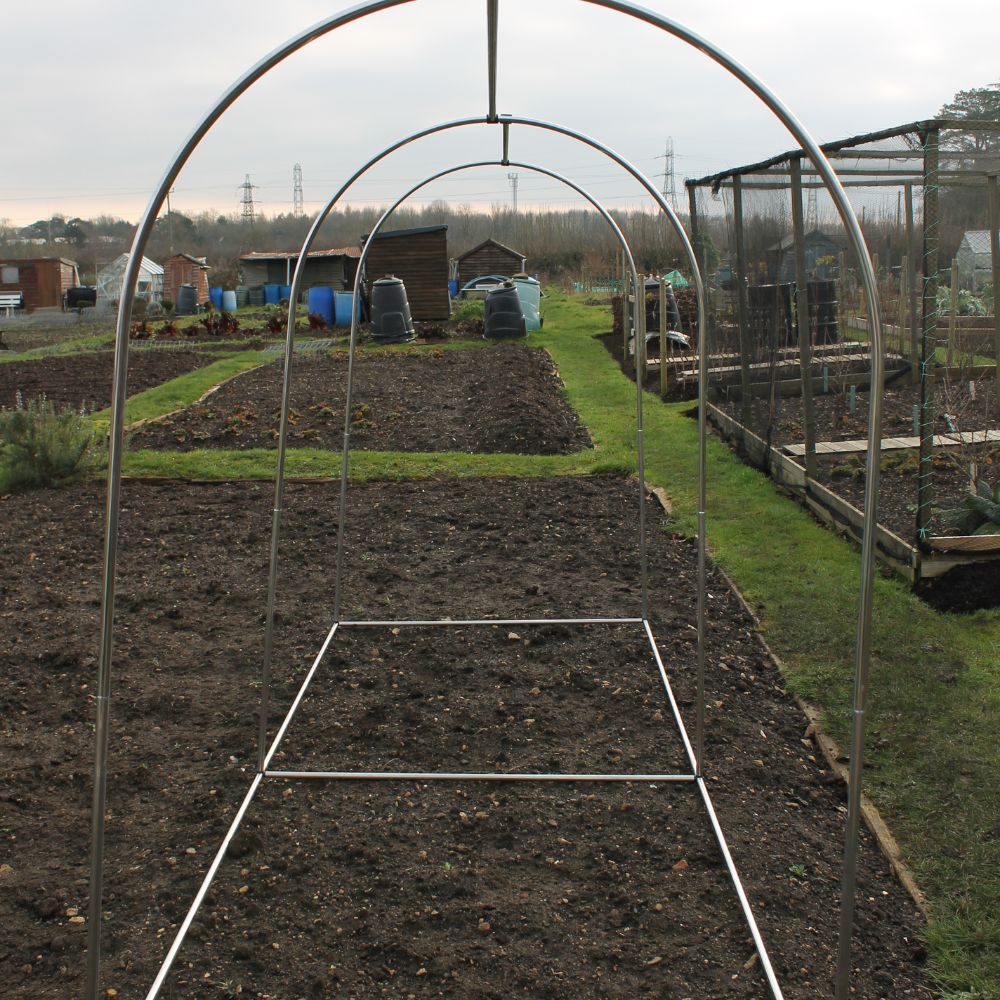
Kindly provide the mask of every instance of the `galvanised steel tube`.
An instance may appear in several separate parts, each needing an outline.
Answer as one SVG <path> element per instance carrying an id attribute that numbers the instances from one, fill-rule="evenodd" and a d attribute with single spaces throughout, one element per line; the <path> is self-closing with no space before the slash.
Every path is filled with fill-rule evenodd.
<path id="1" fill-rule="evenodd" d="M 147 995 L 146 1000 L 156 1000 L 194 919 L 225 856 L 231 841 L 238 829 L 265 776 L 259 772 L 254 778 L 225 835 L 202 881 L 189 909 L 176 934 L 169 950 Z"/>
<path id="2" fill-rule="evenodd" d="M 662 773 L 630 773 L 626 774 L 606 773 L 458 772 L 363 772 L 341 771 L 300 771 L 266 770 L 263 777 L 270 779 L 299 780 L 411 781 L 543 782 L 672 783 L 693 783 L 698 780 L 694 774 Z"/>
<path id="3" fill-rule="evenodd" d="M 87 953 L 84 993 L 87 1000 L 96 1000 L 99 994 L 103 888 L 104 837 L 115 593 L 122 462 L 124 451 L 124 419 L 127 377 L 129 328 L 142 257 L 163 204 L 180 171 L 209 129 L 250 86 L 292 53 L 329 32 L 375 12 L 414 2 L 414 0 L 367 0 L 309 28 L 264 57 L 223 93 L 178 150 L 150 199 L 134 235 L 129 260 L 124 272 L 117 320 L 109 444 L 101 607 L 101 627 L 96 700 L 94 785 L 92 804 Z"/>
<path id="4" fill-rule="evenodd" d="M 375 239 L 388 219 L 398 207 L 416 192 L 436 180 L 454 173 L 479 167 L 507 165 L 533 171 L 560 181 L 588 201 L 612 229 L 626 256 L 634 285 L 638 287 L 638 273 L 628 243 L 619 227 L 604 206 L 584 189 L 561 174 L 533 164 L 511 161 L 505 164 L 499 159 L 466 163 L 435 173 L 412 187 L 385 211 L 374 226 L 361 252 L 352 293 L 354 302 L 358 301 L 362 276 L 369 252 Z M 357 309 L 353 308 L 347 371 L 340 498 L 337 538 L 334 609 L 335 620 L 339 620 L 342 594 L 343 558 L 347 484 L 349 472 L 350 428 L 354 362 L 358 327 Z M 641 422 L 641 383 L 637 383 L 639 422 L 637 440 L 641 461 L 642 445 Z M 640 504 L 644 503 L 644 484 L 639 481 Z M 639 543 L 644 546 L 645 538 Z"/>
<path id="5" fill-rule="evenodd" d="M 266 616 L 265 657 L 262 673 L 269 688 L 271 644 L 277 577 L 277 555 L 286 441 L 291 358 L 295 319 L 295 303 L 300 293 L 306 260 L 321 227 L 332 210 L 357 179 L 391 153 L 422 138 L 454 128 L 489 123 L 489 118 L 469 118 L 445 122 L 422 130 L 393 144 L 374 156 L 347 181 L 317 214 L 300 249 L 290 295 L 282 408 L 280 420 L 275 510 L 271 547 L 271 568 L 268 587 L 268 612 Z M 584 133 L 552 122 L 510 115 L 498 118 L 503 130 L 503 166 L 509 165 L 509 127 L 514 124 L 551 131 L 587 145 L 613 160 L 643 186 L 666 216 L 682 245 L 694 280 L 699 314 L 700 392 L 703 400 L 707 391 L 706 347 L 707 311 L 704 284 L 695 251 L 677 214 L 648 178 L 611 148 Z M 705 406 L 699 408 L 699 458 L 698 633 L 696 735 L 695 742 L 698 772 L 702 770 L 704 731 L 704 684 L 706 635 L 705 598 L 707 547 L 705 530 L 706 484 L 705 446 L 707 431 Z M 640 474 L 640 520 L 645 518 L 642 478 Z M 647 593 L 648 572 L 642 559 L 643 595 Z M 335 595 L 335 617 L 340 618 L 339 598 Z M 645 527 L 642 523 L 640 547 L 645 547 Z M 648 602 L 643 600 L 642 616 L 648 616 Z M 346 497 L 346 482 L 342 478 L 341 495 Z M 269 700 L 269 692 L 264 690 L 261 701 Z M 266 733 L 258 740 L 262 747 L 266 740 Z M 642 405 L 637 389 L 637 407 Z"/>
<path id="6" fill-rule="evenodd" d="M 150 201 L 133 240 L 131 258 L 125 272 L 117 326 L 109 462 L 97 710 L 97 732 L 103 734 L 95 749 L 94 830 L 91 870 L 91 925 L 89 930 L 86 996 L 96 1000 L 99 985 L 100 909 L 103 860 L 103 826 L 113 620 L 124 405 L 128 347 L 127 335 L 139 266 L 156 217 L 178 173 L 209 129 L 244 91 L 286 57 L 312 41 L 356 20 L 415 0 L 368 0 L 305 30 L 261 60 L 226 91 L 190 135 L 173 160 Z M 695 47 L 740 80 L 767 105 L 809 154 L 838 207 L 859 262 L 871 316 L 873 353 L 872 376 L 876 386 L 871 398 L 869 422 L 869 462 L 880 431 L 883 348 L 882 322 L 873 269 L 859 228 L 843 189 L 824 155 L 802 125 L 762 83 L 719 49 L 672 20 L 624 0 L 582 0 L 586 2 L 640 19 Z M 855 672 L 864 674 L 864 690 L 869 666 L 877 478 L 869 472 L 865 498 L 866 529 L 862 544 L 862 574 Z M 838 1000 L 846 994 L 838 984 Z"/>
<path id="7" fill-rule="evenodd" d="M 276 469 L 265 622 L 265 639 L 261 675 L 262 679 L 258 723 L 258 770 L 263 770 L 267 743 L 267 728 L 269 720 L 270 679 L 273 650 L 273 634 L 276 605 L 281 518 L 283 513 L 284 473 L 286 462 L 292 369 L 296 326 L 296 304 L 301 291 L 308 255 L 322 225 L 340 199 L 359 178 L 382 159 L 411 142 L 438 132 L 468 125 L 485 123 L 486 118 L 467 118 L 443 123 L 416 133 L 391 145 L 369 160 L 344 183 L 314 220 L 308 231 L 298 258 L 292 279 L 289 297 Z M 339 607 L 334 614 L 339 619 Z"/>

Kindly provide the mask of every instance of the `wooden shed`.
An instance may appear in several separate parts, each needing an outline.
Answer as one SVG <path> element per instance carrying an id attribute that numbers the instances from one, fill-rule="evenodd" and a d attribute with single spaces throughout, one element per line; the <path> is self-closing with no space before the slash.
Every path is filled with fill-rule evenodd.
<path id="1" fill-rule="evenodd" d="M 0 293 L 22 293 L 22 308 L 29 312 L 41 308 L 63 307 L 65 293 L 69 288 L 80 285 L 78 266 L 74 261 L 62 258 L 39 258 L 35 259 L 0 259 Z"/>
<path id="2" fill-rule="evenodd" d="M 394 275 L 404 282 L 412 317 L 416 320 L 446 320 L 450 314 L 450 300 L 448 291 L 449 263 L 447 248 L 447 225 L 434 226 L 380 233 L 375 239 L 366 260 L 366 278 L 369 284 L 385 276 Z M 369 240 L 367 235 L 362 238 L 362 246 Z"/>
<path id="3" fill-rule="evenodd" d="M 163 265 L 164 274 L 163 281 L 163 299 L 176 303 L 180 285 L 192 285 L 196 288 L 198 305 L 202 305 L 209 300 L 209 287 L 207 273 L 209 269 L 206 258 L 199 258 L 183 253 L 178 253 L 167 259 Z"/>
<path id="4" fill-rule="evenodd" d="M 460 255 L 456 258 L 459 289 L 479 276 L 495 274 L 509 277 L 516 273 L 525 272 L 526 256 L 490 238 Z"/>
<path id="5" fill-rule="evenodd" d="M 306 290 L 315 286 L 328 286 L 340 291 L 352 287 L 360 254 L 359 247 L 344 247 L 325 250 L 311 251 L 308 255 L 301 289 Z M 299 258 L 298 252 L 252 252 L 240 256 L 240 262 L 244 284 L 251 287 L 267 284 L 290 284 Z"/>

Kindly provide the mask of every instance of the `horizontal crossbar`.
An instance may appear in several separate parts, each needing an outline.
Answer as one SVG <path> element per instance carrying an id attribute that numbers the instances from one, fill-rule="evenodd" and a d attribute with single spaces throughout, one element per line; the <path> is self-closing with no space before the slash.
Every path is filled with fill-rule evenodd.
<path id="1" fill-rule="evenodd" d="M 542 773 L 438 772 L 376 772 L 334 771 L 284 771 L 268 770 L 262 774 L 269 779 L 301 780 L 416 781 L 499 781 L 574 782 L 628 782 L 651 783 L 682 783 L 695 781 L 695 774 L 674 774 Z"/>
<path id="2" fill-rule="evenodd" d="M 351 627 L 432 626 L 519 626 L 552 624 L 569 625 L 594 624 L 643 624 L 642 617 L 627 617 L 625 618 L 589 618 L 487 619 L 465 620 L 450 619 L 428 620 L 372 620 L 340 621 L 340 628 Z"/>

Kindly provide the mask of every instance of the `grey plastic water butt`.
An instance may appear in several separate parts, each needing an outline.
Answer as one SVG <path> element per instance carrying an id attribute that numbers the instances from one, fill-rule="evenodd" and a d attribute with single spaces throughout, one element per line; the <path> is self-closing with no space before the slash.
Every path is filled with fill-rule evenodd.
<path id="1" fill-rule="evenodd" d="M 387 276 L 373 282 L 371 294 L 373 338 L 383 343 L 395 343 L 409 341 L 415 339 L 415 332 L 404 284 L 401 279 L 394 276 Z"/>
<path id="2" fill-rule="evenodd" d="M 518 274 L 513 276 L 513 283 L 518 293 L 527 329 L 529 332 L 541 330 L 543 323 L 540 313 L 540 283 L 534 278 L 526 274 Z"/>
<path id="3" fill-rule="evenodd" d="M 513 282 L 509 281 L 488 293 L 484 305 L 484 336 L 489 339 L 499 339 L 522 338 L 528 335 L 520 298 Z"/>

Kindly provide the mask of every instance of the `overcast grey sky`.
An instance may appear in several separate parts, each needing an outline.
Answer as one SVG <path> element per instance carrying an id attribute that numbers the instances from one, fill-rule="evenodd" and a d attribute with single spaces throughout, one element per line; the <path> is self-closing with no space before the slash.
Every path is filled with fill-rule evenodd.
<path id="1" fill-rule="evenodd" d="M 108 213 L 136 221 L 160 175 L 185 137 L 224 89 L 260 57 L 300 30 L 349 5 L 338 0 L 175 0 L 168 4 L 139 4 L 125 0 L 15 4 L 6 0 L 2 15 L 3 136 L 0 143 L 0 218 L 22 224 L 57 213 L 87 217 Z M 172 203 L 175 210 L 236 212 L 243 175 L 251 175 L 257 206 L 269 213 L 291 210 L 293 164 L 302 163 L 306 210 L 315 210 L 356 166 L 399 137 L 438 121 L 486 113 L 485 0 L 418 0 L 337 31 L 294 56 L 254 86 L 208 136 L 179 177 Z M 652 176 L 662 171 L 665 139 L 673 137 L 678 192 L 682 179 L 768 156 L 793 144 L 761 104 L 707 58 L 647 25 L 576 0 L 501 0 L 499 110 L 563 123 L 604 140 Z M 646 5 L 675 19 L 717 44 L 771 87 L 821 141 L 931 116 L 958 90 L 1000 80 L 1000 19 L 996 0 L 840 0 L 822 5 L 793 0 L 700 3 L 647 0 Z M 352 202 L 385 204 L 413 182 L 446 166 L 499 153 L 498 129 L 478 127 L 424 141 L 386 161 L 355 189 Z M 512 156 L 563 171 L 615 208 L 643 205 L 640 189 L 601 158 L 571 141 L 523 130 L 512 135 Z M 420 196 L 477 205 L 510 199 L 506 168 L 489 168 L 438 182 Z M 576 198 L 549 178 L 521 174 L 520 203 L 565 207 Z"/>

